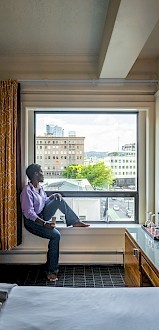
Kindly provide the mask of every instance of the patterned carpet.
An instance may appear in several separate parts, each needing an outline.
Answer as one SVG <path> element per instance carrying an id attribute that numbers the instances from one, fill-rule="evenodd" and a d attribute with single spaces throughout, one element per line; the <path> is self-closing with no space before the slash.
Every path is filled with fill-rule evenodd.
<path id="1" fill-rule="evenodd" d="M 59 269 L 58 281 L 54 282 L 49 282 L 46 278 L 45 265 L 4 265 L 0 264 L 0 282 L 11 283 L 17 283 L 18 285 L 31 286 L 29 285 L 44 286 L 69 287 L 125 287 L 124 276 L 124 267 L 119 265 L 116 266 L 108 265 L 61 265 Z"/>

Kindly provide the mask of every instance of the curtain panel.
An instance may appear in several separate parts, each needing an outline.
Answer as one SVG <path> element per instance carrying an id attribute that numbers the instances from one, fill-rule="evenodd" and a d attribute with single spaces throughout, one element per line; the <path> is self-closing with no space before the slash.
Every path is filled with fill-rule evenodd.
<path id="1" fill-rule="evenodd" d="M 18 86 L 18 82 L 14 80 L 10 80 L 6 81 L 1 81 L 0 84 L 0 232 L 1 250 L 9 250 L 17 246 L 18 242 L 17 237 L 17 217 L 19 210 L 18 211 L 17 190 L 17 121 L 18 115 L 17 115 Z"/>

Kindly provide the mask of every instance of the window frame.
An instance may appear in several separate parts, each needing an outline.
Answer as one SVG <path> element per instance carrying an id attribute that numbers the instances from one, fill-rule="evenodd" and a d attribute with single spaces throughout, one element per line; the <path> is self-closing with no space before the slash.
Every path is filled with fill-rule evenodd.
<path id="1" fill-rule="evenodd" d="M 92 198 L 95 197 L 104 198 L 108 197 L 109 198 L 115 197 L 119 198 L 132 197 L 134 198 L 134 206 L 135 212 L 134 217 L 134 221 L 128 219 L 127 221 L 117 220 L 113 221 L 109 221 L 110 224 L 138 224 L 139 222 L 139 203 L 138 180 L 138 174 L 137 176 L 136 191 L 96 191 L 91 192 L 89 191 L 60 191 L 61 195 L 65 198 L 70 197 L 76 198 L 81 197 L 81 198 L 86 197 Z M 44 112 L 44 109 L 39 111 L 38 110 L 34 110 L 34 145 L 34 163 L 36 159 L 36 152 L 35 148 L 36 138 L 36 114 L 43 114 L 41 113 L 50 114 L 63 114 L 61 113 L 68 114 L 74 113 L 79 114 L 111 114 L 109 115 L 116 114 L 125 114 L 134 114 L 136 115 L 137 135 L 136 147 L 137 159 L 137 165 L 136 167 L 137 171 L 137 175 L 138 173 L 138 134 L 138 117 L 139 113 L 140 112 L 135 109 L 130 109 L 123 111 L 119 108 L 115 110 L 101 109 L 100 111 L 98 108 L 98 111 L 94 109 L 73 109 L 75 110 L 69 109 L 63 109 L 57 110 L 53 109 L 45 110 Z M 94 224 L 103 223 L 103 222 L 108 223 L 103 220 L 99 221 L 93 221 Z M 47 196 L 51 195 L 54 191 L 47 191 Z M 87 222 L 91 223 L 90 221 Z"/>
<path id="2" fill-rule="evenodd" d="M 44 81 L 30 81 L 24 81 L 21 85 L 21 105 L 22 109 L 21 126 L 21 151 L 22 155 L 21 162 L 22 179 L 21 184 L 22 188 L 27 182 L 27 178 L 25 172 L 27 166 L 34 161 L 33 149 L 34 133 L 33 123 L 34 111 L 41 111 L 45 108 L 49 111 L 52 109 L 72 109 L 76 108 L 89 109 L 109 109 L 111 110 L 118 109 L 124 112 L 131 109 L 139 111 L 139 133 L 138 162 L 139 164 L 138 170 L 139 210 L 139 224 L 144 224 L 146 216 L 145 213 L 155 210 L 157 215 L 158 209 L 158 166 L 158 146 L 155 142 L 158 137 L 158 133 L 156 121 L 158 118 L 158 112 L 156 112 L 156 106 L 155 99 L 158 103 L 158 94 L 154 95 L 154 86 L 149 84 L 136 83 L 130 84 L 125 83 L 123 84 L 112 84 L 98 80 L 94 84 L 94 81 Z M 156 113 L 157 117 L 155 118 Z"/>

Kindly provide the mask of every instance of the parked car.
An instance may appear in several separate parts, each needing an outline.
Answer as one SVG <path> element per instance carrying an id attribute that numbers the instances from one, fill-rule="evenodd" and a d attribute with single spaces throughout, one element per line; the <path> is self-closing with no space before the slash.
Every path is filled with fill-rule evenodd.
<path id="1" fill-rule="evenodd" d="M 116 212 L 117 211 L 119 210 L 119 206 L 118 205 L 114 205 L 113 208 Z"/>
<path id="2" fill-rule="evenodd" d="M 130 219 L 131 218 L 133 213 L 132 212 L 131 210 L 127 210 L 126 213 L 126 217 L 127 215 Z"/>

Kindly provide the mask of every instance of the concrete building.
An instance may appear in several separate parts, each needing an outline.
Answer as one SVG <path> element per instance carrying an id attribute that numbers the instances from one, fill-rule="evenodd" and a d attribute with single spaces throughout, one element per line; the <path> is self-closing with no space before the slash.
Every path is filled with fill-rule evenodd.
<path id="1" fill-rule="evenodd" d="M 116 181 L 116 185 L 120 187 L 123 187 L 136 186 L 137 176 L 137 166 L 136 149 L 135 144 L 127 144 L 123 146 L 122 147 L 122 151 L 118 152 L 113 152 L 109 153 L 107 157 L 104 158 L 104 164 L 112 168 Z"/>
<path id="2" fill-rule="evenodd" d="M 52 135 L 56 137 L 63 137 L 64 135 L 64 129 L 61 129 L 63 128 L 56 125 L 50 124 L 49 124 L 47 125 L 46 126 L 46 132 L 47 136 L 48 134 Z"/>
<path id="3" fill-rule="evenodd" d="M 61 177 L 63 172 L 68 165 L 73 164 L 84 164 L 84 137 L 68 136 L 70 137 L 56 137 L 48 135 L 44 136 L 40 136 L 36 137 L 36 162 L 40 164 L 43 170 L 45 178 L 51 176 L 52 178 Z"/>

